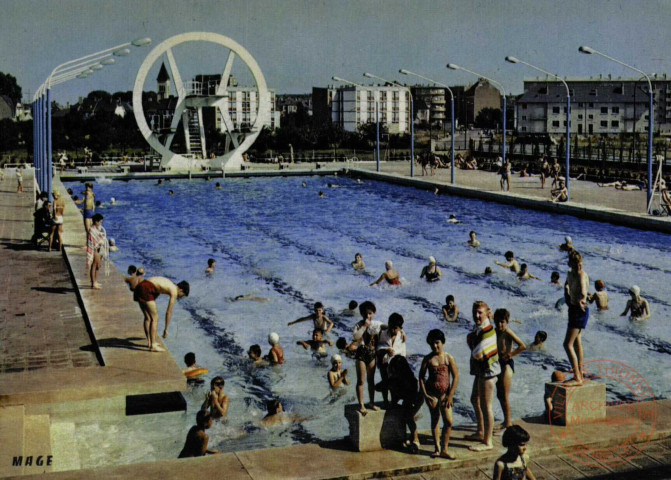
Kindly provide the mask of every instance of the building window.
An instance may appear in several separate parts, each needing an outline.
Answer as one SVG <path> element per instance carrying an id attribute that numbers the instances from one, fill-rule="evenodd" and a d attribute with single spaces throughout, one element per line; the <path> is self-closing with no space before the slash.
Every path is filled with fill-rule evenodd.
<path id="1" fill-rule="evenodd" d="M 522 104 L 522 109 L 525 110 L 527 109 L 527 104 L 525 103 Z"/>
<path id="2" fill-rule="evenodd" d="M 548 94 L 548 88 L 546 87 L 540 87 L 539 90 L 539 94 Z"/>
<path id="3" fill-rule="evenodd" d="M 527 127 L 525 126 L 523 126 L 522 129 L 523 132 L 526 132 L 527 131 Z"/>
<path id="4" fill-rule="evenodd" d="M 608 108 L 606 107 L 601 107 L 601 109 L 600 109 L 602 114 L 607 114 L 608 112 Z"/>
<path id="5" fill-rule="evenodd" d="M 581 120 L 583 119 L 583 115 L 582 114 L 578 114 L 578 119 Z"/>
<path id="6" fill-rule="evenodd" d="M 596 87 L 595 89 L 591 89 L 590 94 L 590 95 L 594 96 L 598 95 L 596 94 L 598 93 Z"/>
<path id="7" fill-rule="evenodd" d="M 578 107 L 583 108 L 584 104 L 582 103 L 578 103 Z"/>
<path id="8" fill-rule="evenodd" d="M 560 112 L 560 107 L 556 106 L 552 108 L 552 110 L 554 114 L 559 114 Z"/>
<path id="9" fill-rule="evenodd" d="M 589 114 L 588 117 L 588 119 L 592 120 L 594 117 L 592 114 Z"/>
<path id="10" fill-rule="evenodd" d="M 612 107 L 611 111 L 613 112 L 611 113 L 618 114 L 619 112 L 619 107 Z"/>
<path id="11" fill-rule="evenodd" d="M 600 124 L 601 127 L 606 127 L 608 126 L 608 122 L 606 121 L 601 121 Z"/>
<path id="12" fill-rule="evenodd" d="M 569 93 L 570 97 L 574 97 L 575 93 L 574 89 L 569 89 Z"/>
<path id="13" fill-rule="evenodd" d="M 560 126 L 560 122 L 558 121 L 553 121 L 552 124 L 553 127 L 558 127 Z"/>
<path id="14" fill-rule="evenodd" d="M 611 122 L 611 126 L 614 127 L 619 127 L 619 121 L 615 120 Z"/>
<path id="15" fill-rule="evenodd" d="M 591 108 L 595 107 L 594 106 L 594 104 L 590 102 L 589 104 L 588 102 L 588 107 Z"/>

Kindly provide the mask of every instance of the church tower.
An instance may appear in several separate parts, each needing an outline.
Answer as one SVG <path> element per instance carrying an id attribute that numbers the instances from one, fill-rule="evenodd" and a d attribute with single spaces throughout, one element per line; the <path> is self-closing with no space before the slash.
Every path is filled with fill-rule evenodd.
<path id="1" fill-rule="evenodd" d="M 158 100 L 160 101 L 166 99 L 170 96 L 170 78 L 164 63 L 163 63 L 157 77 L 158 93 Z"/>

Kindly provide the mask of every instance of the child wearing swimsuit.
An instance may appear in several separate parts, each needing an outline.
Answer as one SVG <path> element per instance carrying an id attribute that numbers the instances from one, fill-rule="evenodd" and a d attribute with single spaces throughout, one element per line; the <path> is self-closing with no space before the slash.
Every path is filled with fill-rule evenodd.
<path id="1" fill-rule="evenodd" d="M 434 440 L 435 450 L 431 457 L 436 458 L 440 457 L 452 460 L 457 459 L 448 452 L 449 441 L 452 425 L 452 410 L 453 398 L 458 382 L 458 369 L 452 356 L 442 350 L 445 342 L 445 337 L 442 331 L 435 329 L 429 332 L 426 341 L 430 345 L 432 352 L 424 358 L 420 369 L 419 378 L 420 389 L 430 410 L 432 431 Z M 439 430 L 439 421 L 443 417 L 442 439 Z M 428 370 L 428 380 L 424 380 Z"/>
<path id="2" fill-rule="evenodd" d="M 507 452 L 498 459 L 495 464 L 493 478 L 497 480 L 523 480 L 527 478 L 533 479 L 535 478 L 528 466 L 528 459 L 526 453 L 527 447 L 530 437 L 528 432 L 518 425 L 513 425 L 504 432 L 502 439 L 503 446 L 507 448 Z"/>

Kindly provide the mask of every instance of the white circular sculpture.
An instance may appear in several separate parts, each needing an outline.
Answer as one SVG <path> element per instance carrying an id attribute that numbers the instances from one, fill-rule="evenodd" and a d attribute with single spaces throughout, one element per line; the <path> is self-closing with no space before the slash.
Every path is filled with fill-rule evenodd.
<path id="1" fill-rule="evenodd" d="M 152 148 L 162 156 L 162 168 L 173 170 L 192 170 L 204 165 L 214 169 L 239 170 L 243 160 L 243 154 L 254 143 L 264 125 L 270 125 L 270 96 L 265 79 L 256 61 L 246 49 L 230 38 L 220 34 L 205 32 L 190 32 L 171 37 L 155 47 L 148 55 L 140 67 L 134 84 L 133 97 L 134 114 L 140 131 Z M 198 81 L 183 82 L 172 51 L 174 47 L 189 42 L 209 42 L 225 47 L 229 52 L 221 75 L 213 85 L 204 85 Z M 153 66 L 165 54 L 177 96 L 173 112 L 162 112 L 162 118 L 170 120 L 168 128 L 160 128 L 148 124 L 142 103 L 142 95 L 146 77 Z M 230 86 L 229 81 L 234 61 L 237 56 L 248 68 L 256 84 L 249 90 L 256 93 L 256 112 L 250 112 L 250 123 L 242 127 L 231 118 L 229 111 Z M 202 110 L 213 106 L 220 121 L 220 132 L 226 136 L 223 152 L 208 154 L 208 146 L 204 128 Z M 186 152 L 176 153 L 171 149 L 173 138 L 181 121 L 184 132 Z"/>

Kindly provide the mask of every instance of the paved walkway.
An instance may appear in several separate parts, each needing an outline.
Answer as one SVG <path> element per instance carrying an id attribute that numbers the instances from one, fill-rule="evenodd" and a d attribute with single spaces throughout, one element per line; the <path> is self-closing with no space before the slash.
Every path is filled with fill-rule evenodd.
<path id="1" fill-rule="evenodd" d="M 25 175 L 24 194 L 17 194 L 15 176 L 12 168 L 0 184 L 0 293 L 0 344 L 0 373 L 13 373 L 44 368 L 53 369 L 99 366 L 95 351 L 81 349 L 91 343 L 66 264 L 60 252 L 46 253 L 46 245 L 37 251 L 29 241 L 33 233 L 32 215 L 34 208 L 33 178 L 29 170 Z"/>

